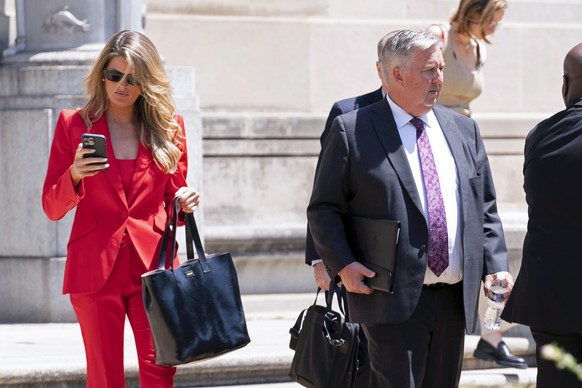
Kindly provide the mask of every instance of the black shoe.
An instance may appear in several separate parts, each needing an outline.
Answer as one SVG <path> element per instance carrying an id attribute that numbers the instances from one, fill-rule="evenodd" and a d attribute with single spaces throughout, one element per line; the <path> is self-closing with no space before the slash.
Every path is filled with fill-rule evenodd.
<path id="1" fill-rule="evenodd" d="M 499 342 L 497 349 L 485 340 L 480 339 L 473 355 L 476 358 L 484 360 L 493 361 L 502 366 L 513 367 L 521 369 L 526 369 L 528 366 L 523 358 L 513 355 L 508 348 L 506 344 L 502 341 Z"/>

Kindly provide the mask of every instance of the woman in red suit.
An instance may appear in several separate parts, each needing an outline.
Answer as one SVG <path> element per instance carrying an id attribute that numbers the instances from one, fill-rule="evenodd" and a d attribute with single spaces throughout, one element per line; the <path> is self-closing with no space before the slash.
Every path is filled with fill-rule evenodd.
<path id="1" fill-rule="evenodd" d="M 153 268 L 167 217 L 166 210 L 174 197 L 179 195 L 182 212 L 193 212 L 199 204 L 199 194 L 186 185 L 187 157 L 184 124 L 181 116 L 177 115 L 171 97 L 169 81 L 156 48 L 146 36 L 137 32 L 120 31 L 109 39 L 85 80 L 88 92 L 88 102 L 80 110 L 62 110 L 56 125 L 42 198 L 44 211 L 51 220 L 60 220 L 68 211 L 77 208 L 68 245 L 63 292 L 68 294 L 81 327 L 87 359 L 87 387 L 125 387 L 123 356 L 123 335 L 126 315 L 132 327 L 138 355 L 141 387 L 172 387 L 175 368 L 156 365 L 152 337 L 142 302 L 141 274 Z M 107 158 L 87 158 L 93 151 L 82 148 L 81 139 L 84 133 L 105 135 Z"/>

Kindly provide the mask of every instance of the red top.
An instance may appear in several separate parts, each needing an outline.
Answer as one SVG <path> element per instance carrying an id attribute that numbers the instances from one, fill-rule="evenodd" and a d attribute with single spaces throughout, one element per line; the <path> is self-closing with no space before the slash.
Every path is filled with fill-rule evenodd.
<path id="1" fill-rule="evenodd" d="M 123 187 L 126 197 L 129 195 L 136 160 L 134 159 L 117 159 L 119 167 Z"/>

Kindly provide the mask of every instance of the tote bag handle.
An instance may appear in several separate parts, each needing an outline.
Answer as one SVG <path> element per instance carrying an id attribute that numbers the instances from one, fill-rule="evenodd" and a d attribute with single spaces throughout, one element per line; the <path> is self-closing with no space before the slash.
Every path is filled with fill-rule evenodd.
<path id="1" fill-rule="evenodd" d="M 173 262 L 176 252 L 176 233 L 179 208 L 179 196 L 173 200 L 171 210 L 167 220 L 165 230 L 162 239 L 162 243 L 158 263 L 158 270 L 164 270 L 166 267 L 166 262 L 170 260 L 170 267 L 173 268 Z M 184 213 L 186 224 L 186 238 L 187 260 L 194 260 L 194 256 L 193 241 L 196 248 L 196 253 L 204 273 L 209 273 L 211 269 L 206 257 L 193 213 Z M 171 241 L 171 253 L 168 258 L 168 245 Z"/>
<path id="2" fill-rule="evenodd" d="M 193 241 L 196 248 L 196 253 L 201 266 L 204 273 L 207 273 L 211 271 L 211 268 L 207 260 L 202 244 L 201 240 L 195 220 L 195 219 L 192 213 L 185 213 L 186 229 L 186 240 L 187 256 L 188 260 L 194 259 L 194 255 L 193 251 L 192 242 Z"/>
<path id="3" fill-rule="evenodd" d="M 175 198 L 172 204 L 172 208 L 169 212 L 164 232 L 162 239 L 159 256 L 157 269 L 162 270 L 166 269 L 166 264 L 169 258 L 169 266 L 173 269 L 173 264 L 174 258 L 176 254 L 176 240 L 177 218 L 178 220 L 177 210 L 178 202 L 179 198 Z M 168 258 L 168 245 L 171 239 L 171 253 Z"/>

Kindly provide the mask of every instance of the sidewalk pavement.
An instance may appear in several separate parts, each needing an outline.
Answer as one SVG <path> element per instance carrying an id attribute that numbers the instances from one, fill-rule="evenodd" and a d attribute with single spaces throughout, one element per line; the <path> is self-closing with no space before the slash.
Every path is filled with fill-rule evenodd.
<path id="1" fill-rule="evenodd" d="M 243 348 L 217 358 L 178 367 L 175 382 L 175 387 L 208 387 L 231 386 L 262 388 L 288 388 L 301 386 L 290 382 L 287 373 L 294 352 L 288 348 L 289 332 L 301 310 L 313 303 L 315 293 L 297 294 L 242 295 L 251 343 Z M 45 324 L 0 324 L 0 388 L 20 388 L 31 387 L 54 388 L 71 388 L 84 387 L 85 369 L 84 351 L 79 326 L 75 323 L 49 323 Z M 532 367 L 525 370 L 497 368 L 496 364 L 473 359 L 472 354 L 479 336 L 466 336 L 464 364 L 460 387 L 535 387 L 536 369 Z M 132 333 L 128 323 L 126 328 L 125 351 L 125 362 L 128 387 L 138 387 L 137 361 Z M 513 352 L 532 360 L 532 346 L 526 338 L 504 337 Z M 321 295 L 319 303 L 324 303 Z"/>

